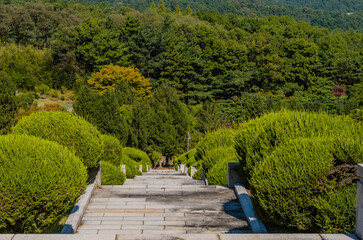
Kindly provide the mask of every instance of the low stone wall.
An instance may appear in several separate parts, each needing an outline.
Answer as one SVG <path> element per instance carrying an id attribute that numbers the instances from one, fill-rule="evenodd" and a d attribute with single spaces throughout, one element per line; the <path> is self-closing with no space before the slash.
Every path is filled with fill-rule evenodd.
<path id="1" fill-rule="evenodd" d="M 103 235 L 93 234 L 72 234 L 68 235 L 46 234 L 15 234 L 17 235 L 8 234 L 0 235 L 0 240 L 122 240 L 135 240 L 139 239 L 148 240 L 169 240 L 173 239 L 184 240 L 198 240 L 196 239 L 205 240 L 261 240 L 360 240 L 355 235 L 335 234 L 174 234 L 156 235 L 150 234 L 146 235 L 140 234 L 107 234 Z"/>

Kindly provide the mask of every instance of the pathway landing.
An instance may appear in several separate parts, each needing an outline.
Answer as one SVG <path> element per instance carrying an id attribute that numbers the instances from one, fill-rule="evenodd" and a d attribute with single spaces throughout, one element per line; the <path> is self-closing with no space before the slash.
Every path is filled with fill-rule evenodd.
<path id="1" fill-rule="evenodd" d="M 76 234 L 180 234 L 235 233 L 251 233 L 241 207 L 232 190 L 222 186 L 205 186 L 203 181 L 193 179 L 173 170 L 152 170 L 142 176 L 138 176 L 134 179 L 128 179 L 122 186 L 103 186 L 95 191 Z"/>

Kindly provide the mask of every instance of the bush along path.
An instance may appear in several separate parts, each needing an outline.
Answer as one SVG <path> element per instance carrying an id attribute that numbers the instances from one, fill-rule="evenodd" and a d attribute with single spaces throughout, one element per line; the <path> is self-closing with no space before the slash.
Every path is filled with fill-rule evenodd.
<path id="1" fill-rule="evenodd" d="M 240 205 L 234 194 L 233 190 L 220 186 L 205 186 L 201 180 L 194 180 L 178 172 L 171 170 L 153 170 L 142 176 L 138 176 L 134 179 L 127 179 L 123 185 L 105 186 L 96 190 L 84 215 L 76 234 L 189 234 L 212 233 L 251 233 Z"/>

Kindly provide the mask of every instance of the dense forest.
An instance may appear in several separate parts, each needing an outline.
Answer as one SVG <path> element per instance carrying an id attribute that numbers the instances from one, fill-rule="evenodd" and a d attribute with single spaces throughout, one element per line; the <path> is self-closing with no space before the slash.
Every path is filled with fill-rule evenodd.
<path id="1" fill-rule="evenodd" d="M 50 88 L 56 91 L 74 90 L 75 110 L 105 133 L 114 134 L 125 145 L 137 147 L 148 152 L 156 150 L 170 157 L 185 150 L 187 131 L 196 136 L 223 126 L 234 126 L 238 123 L 281 108 L 314 111 L 325 111 L 331 114 L 351 114 L 362 106 L 363 74 L 363 33 L 351 30 L 346 32 L 315 27 L 304 22 L 297 22 L 288 16 L 244 17 L 231 14 L 225 17 L 214 11 L 195 11 L 191 8 L 182 9 L 178 5 L 173 13 L 161 2 L 142 12 L 127 8 L 108 7 L 104 4 L 93 5 L 56 1 L 49 3 L 0 4 L 0 61 L 1 81 L 6 84 L 6 89 L 1 90 L 6 102 L 15 97 L 8 92 L 23 91 L 43 92 Z M 8 113 L 1 118 L 1 128 L 7 130 L 13 122 L 12 116 L 30 99 L 18 96 L 11 104 L 7 104 L 2 111 Z"/>
<path id="2" fill-rule="evenodd" d="M 351 29 L 363 31 L 363 4 L 360 0 L 328 1 L 321 0 L 317 1 L 305 0 L 307 1 L 287 0 L 240 0 L 236 1 L 230 0 L 223 1 L 211 0 L 194 1 L 186 0 L 169 0 L 165 1 L 166 11 L 170 13 L 178 6 L 182 9 L 186 9 L 189 6 L 194 12 L 214 10 L 223 15 L 234 14 L 247 17 L 256 16 L 261 17 L 274 16 L 289 16 L 297 21 L 305 21 L 313 26 L 326 27 L 332 29 L 338 29 L 347 30 Z M 157 4 L 157 1 L 149 0 L 125 0 L 121 1 L 111 0 L 78 0 L 72 2 L 79 2 L 85 4 L 90 4 L 97 5 L 105 12 L 110 13 L 113 7 L 129 7 L 139 11 L 143 11 L 149 8 L 153 3 Z M 0 3 L 10 3 L 38 2 L 34 0 L 18 0 L 12 1 L 4 0 L 0 0 Z M 46 2 L 65 4 L 70 1 L 42 0 Z"/>

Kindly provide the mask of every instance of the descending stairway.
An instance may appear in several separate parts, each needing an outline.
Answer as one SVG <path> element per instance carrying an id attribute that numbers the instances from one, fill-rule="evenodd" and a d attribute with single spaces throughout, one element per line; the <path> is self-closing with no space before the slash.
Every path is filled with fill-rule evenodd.
<path id="1" fill-rule="evenodd" d="M 251 233 L 240 205 L 232 190 L 222 186 L 205 186 L 203 181 L 193 179 L 173 170 L 153 170 L 142 176 L 138 176 L 134 179 L 128 179 L 123 186 L 103 186 L 95 191 L 76 234 L 183 234 L 228 233 Z"/>

